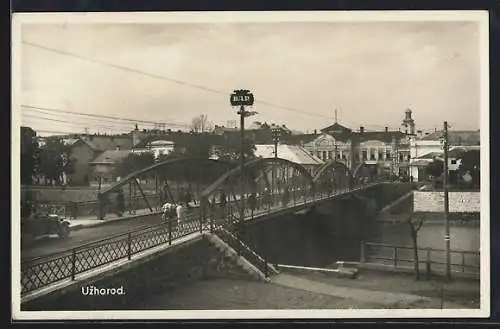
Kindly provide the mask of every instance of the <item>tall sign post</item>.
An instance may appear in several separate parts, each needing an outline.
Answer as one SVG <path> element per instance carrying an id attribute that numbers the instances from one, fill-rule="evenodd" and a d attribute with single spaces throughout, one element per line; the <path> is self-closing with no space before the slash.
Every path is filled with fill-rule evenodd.
<path id="1" fill-rule="evenodd" d="M 235 107 L 239 107 L 238 113 L 240 117 L 240 183 L 240 209 L 239 220 L 240 232 L 242 236 L 244 232 L 244 165 L 245 161 L 244 156 L 244 121 L 245 117 L 249 117 L 258 113 L 254 111 L 246 111 L 244 106 L 253 106 L 254 102 L 254 97 L 252 93 L 248 90 L 241 89 L 239 90 L 234 90 L 230 97 L 230 104 Z"/>

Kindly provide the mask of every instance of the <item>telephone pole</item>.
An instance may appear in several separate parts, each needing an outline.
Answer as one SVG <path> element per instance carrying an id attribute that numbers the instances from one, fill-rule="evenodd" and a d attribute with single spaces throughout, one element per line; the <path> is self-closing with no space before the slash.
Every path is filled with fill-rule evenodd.
<path id="1" fill-rule="evenodd" d="M 445 233 L 444 237 L 445 241 L 446 259 L 446 277 L 449 281 L 451 278 L 451 268 L 450 245 L 450 235 L 449 212 L 449 208 L 448 173 L 448 151 L 449 146 L 448 133 L 448 124 L 446 120 L 444 123 L 443 145 L 444 153 L 444 170 L 443 177 L 444 199 L 444 215 Z"/>

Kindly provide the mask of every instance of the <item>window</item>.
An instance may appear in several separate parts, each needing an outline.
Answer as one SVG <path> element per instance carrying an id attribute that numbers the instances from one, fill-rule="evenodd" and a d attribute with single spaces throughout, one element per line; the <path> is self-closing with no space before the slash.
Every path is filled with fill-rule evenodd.
<path id="1" fill-rule="evenodd" d="M 328 159 L 332 159 L 332 151 L 328 151 Z"/>
<path id="2" fill-rule="evenodd" d="M 318 151 L 317 154 L 317 156 L 320 160 L 321 158 L 321 152 Z"/>
<path id="3" fill-rule="evenodd" d="M 386 151 L 386 157 L 387 159 L 391 159 L 391 151 L 387 150 L 389 151 Z"/>
<path id="4" fill-rule="evenodd" d="M 382 161 L 383 159 L 383 151 L 380 151 L 379 149 L 378 156 L 379 161 Z"/>
<path id="5" fill-rule="evenodd" d="M 399 155 L 399 159 L 400 161 L 404 161 L 404 156 L 401 152 Z"/>
<path id="6" fill-rule="evenodd" d="M 371 149 L 370 152 L 370 160 L 373 161 L 375 160 L 375 153 L 373 149 Z"/>
<path id="7" fill-rule="evenodd" d="M 451 160 L 451 164 L 456 164 L 457 162 L 457 160 L 453 159 L 455 160 Z"/>
<path id="8" fill-rule="evenodd" d="M 346 160 L 346 156 L 344 153 L 342 156 L 343 161 L 344 160 Z"/>
<path id="9" fill-rule="evenodd" d="M 323 155 L 322 153 L 323 156 L 322 158 L 323 160 L 324 161 L 325 161 L 327 157 L 327 152 L 325 151 L 323 151 Z"/>
<path id="10" fill-rule="evenodd" d="M 365 161 L 367 160 L 367 152 L 366 150 L 362 150 L 362 160 Z"/>

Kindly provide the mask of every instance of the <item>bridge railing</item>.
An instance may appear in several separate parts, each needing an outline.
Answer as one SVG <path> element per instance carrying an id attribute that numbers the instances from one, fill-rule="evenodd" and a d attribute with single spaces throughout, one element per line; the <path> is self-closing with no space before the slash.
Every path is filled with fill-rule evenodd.
<path id="1" fill-rule="evenodd" d="M 361 248 L 361 261 L 368 263 L 375 263 L 394 267 L 395 268 L 413 268 L 415 262 L 414 251 L 414 247 L 371 242 L 363 242 Z M 450 250 L 451 266 L 451 271 L 458 273 L 468 273 L 478 275 L 480 267 L 480 253 L 475 251 L 455 250 Z M 428 275 L 435 273 L 444 273 L 446 262 L 446 257 L 445 250 L 432 248 L 417 248 L 419 264 L 423 264 L 422 269 Z"/>
<path id="2" fill-rule="evenodd" d="M 170 244 L 177 239 L 195 232 L 202 232 L 225 224 L 227 232 L 239 218 L 239 211 L 240 201 L 238 196 L 234 197 L 223 207 L 218 203 L 208 212 L 208 216 L 202 215 L 203 209 L 197 208 L 191 209 L 189 214 L 182 223 L 178 223 L 174 220 L 170 220 L 138 230 L 116 235 L 108 238 L 82 245 L 67 251 L 21 262 L 21 277 L 22 295 L 38 289 L 65 279 L 75 280 L 76 275 L 86 272 L 122 259 L 132 259 L 136 254 L 164 244 Z M 295 189 L 288 200 L 283 200 L 283 196 L 279 194 L 271 197 L 271 202 L 266 203 L 263 195 L 258 195 L 257 207 L 253 210 L 245 206 L 245 220 L 251 220 L 253 216 L 267 214 L 287 208 L 299 205 L 313 204 L 320 199 L 328 198 L 336 193 L 318 193 L 311 195 L 310 191 Z M 352 189 L 337 190 L 337 193 L 347 192 Z M 246 244 L 242 240 L 240 244 Z"/>
<path id="3" fill-rule="evenodd" d="M 138 231 L 131 231 L 111 237 L 79 246 L 68 251 L 28 260 L 21 263 L 21 280 L 22 294 L 42 288 L 53 283 L 66 279 L 75 280 L 76 275 L 101 267 L 112 262 L 124 259 L 132 259 L 134 255 L 164 244 L 171 244 L 175 240 L 200 230 L 199 214 L 189 217 L 181 224 L 171 219 L 163 223 L 149 226 Z"/>

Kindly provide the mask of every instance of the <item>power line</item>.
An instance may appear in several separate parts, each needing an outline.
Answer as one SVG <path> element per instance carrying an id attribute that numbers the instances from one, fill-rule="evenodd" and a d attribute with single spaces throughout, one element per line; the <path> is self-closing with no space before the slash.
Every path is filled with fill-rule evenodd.
<path id="1" fill-rule="evenodd" d="M 132 73 L 142 75 L 161 80 L 209 92 L 227 96 L 227 92 L 222 91 L 207 87 L 182 81 L 180 80 L 146 72 L 140 70 L 95 59 L 86 57 L 73 53 L 57 49 L 26 41 L 22 41 L 22 43 L 36 48 L 66 56 L 101 65 L 107 66 Z M 323 115 L 289 107 L 262 100 L 255 100 L 255 103 L 269 106 L 296 113 L 321 118 L 332 119 L 327 115 Z M 151 121 L 126 119 L 119 118 L 108 116 L 101 116 L 99 117 L 117 119 L 142 123 L 151 123 Z M 374 127 L 385 128 L 385 126 L 379 125 L 365 125 L 365 127 Z M 189 127 L 189 125 L 171 124 L 172 125 Z M 65 112 L 68 113 L 77 113 L 75 112 Z"/>
<path id="2" fill-rule="evenodd" d="M 123 122 L 115 120 L 108 120 L 101 118 L 78 118 L 78 120 L 85 120 L 85 122 L 79 121 L 80 123 L 85 124 L 93 125 L 96 124 L 100 124 L 104 122 L 110 123 L 116 125 L 125 125 L 129 127 L 133 127 L 132 126 L 129 122 Z M 52 116 L 58 116 L 58 121 L 61 116 L 67 116 L 71 114 L 59 113 L 54 113 L 49 111 L 36 109 L 23 109 L 26 111 L 30 110 L 31 111 L 39 112 L 41 114 Z M 28 116 L 32 116 L 35 117 L 35 114 L 29 113 L 21 114 L 23 118 Z M 43 116 L 39 118 L 48 119 L 53 119 L 51 118 Z M 67 118 L 68 120 L 75 119 L 74 117 L 69 117 L 71 118 Z M 150 123 L 146 125 L 152 125 L 154 124 Z M 75 122 L 73 121 L 68 121 L 71 122 Z M 145 125 L 147 124 L 142 123 Z"/>
<path id="3" fill-rule="evenodd" d="M 28 114 L 22 116 L 28 119 L 36 119 L 48 121 L 53 122 L 65 123 L 84 127 L 88 126 L 88 124 L 79 122 L 64 120 L 50 118 L 44 117 Z M 92 125 L 103 128 L 118 129 L 127 129 L 124 127 L 116 127 L 108 125 L 105 125 L 97 123 L 92 123 Z"/>
<path id="4" fill-rule="evenodd" d="M 157 124 L 159 122 L 136 119 L 126 118 L 106 115 L 88 114 L 89 113 L 76 112 L 58 109 L 43 107 L 28 105 L 22 104 L 21 107 L 32 109 L 37 109 L 51 112 L 62 113 L 88 117 L 95 118 L 103 118 L 112 119 L 131 122 L 136 123 Z M 190 127 L 188 124 L 167 123 L 167 125 L 181 127 Z"/>
<path id="5" fill-rule="evenodd" d="M 227 92 L 222 91 L 211 88 L 182 81 L 142 71 L 128 67 L 115 64 L 100 60 L 85 57 L 80 55 L 49 47 L 26 41 L 22 41 L 24 44 L 47 51 L 53 52 L 62 55 L 73 57 L 85 61 L 111 67 L 133 73 L 143 75 L 177 84 L 197 89 L 222 95 L 227 96 Z M 276 104 L 262 100 L 255 100 L 256 103 L 278 108 L 288 111 L 307 115 L 317 117 L 330 118 L 327 116 L 293 108 Z"/>

